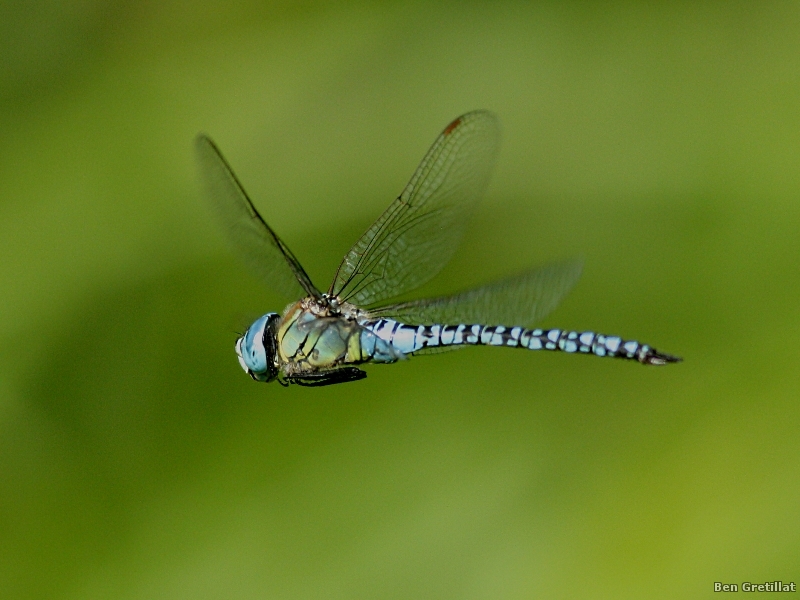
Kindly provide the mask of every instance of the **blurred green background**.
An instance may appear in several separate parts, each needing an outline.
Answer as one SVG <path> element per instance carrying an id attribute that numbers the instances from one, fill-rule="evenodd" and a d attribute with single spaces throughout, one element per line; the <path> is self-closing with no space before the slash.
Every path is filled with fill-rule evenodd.
<path id="1" fill-rule="evenodd" d="M 800 560 L 800 337 L 800 3 L 664 3 L 270 3 L 29 3 L 15 0 L 0 7 L 0 598 L 712 598 L 713 582 L 798 581 Z M 583 256 L 584 278 L 544 325 L 617 333 L 683 356 L 685 363 L 661 369 L 584 357 L 481 348 L 370 368 L 366 381 L 314 390 L 256 384 L 243 374 L 233 352 L 234 333 L 259 314 L 284 307 L 230 252 L 201 199 L 191 143 L 200 129 L 214 136 L 262 211 L 321 287 L 327 285 L 343 253 L 399 192 L 436 135 L 456 115 L 475 108 L 492 108 L 504 123 L 504 141 L 494 178 L 462 248 L 443 274 L 416 295 L 451 292 L 551 260 Z"/>

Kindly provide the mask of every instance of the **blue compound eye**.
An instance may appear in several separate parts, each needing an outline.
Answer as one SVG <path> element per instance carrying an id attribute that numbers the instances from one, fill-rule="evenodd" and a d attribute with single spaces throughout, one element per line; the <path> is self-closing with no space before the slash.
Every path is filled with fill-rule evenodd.
<path id="1" fill-rule="evenodd" d="M 242 354 L 242 350 L 241 348 L 244 337 L 241 337 L 236 340 L 235 349 L 239 363 L 243 370 L 247 373 L 250 372 L 246 362 L 244 360 Z"/>
<path id="2" fill-rule="evenodd" d="M 249 370 L 256 374 L 265 373 L 268 369 L 268 359 L 264 343 L 264 331 L 267 324 L 270 319 L 271 313 L 261 317 L 252 324 L 243 337 L 238 345 L 242 361 Z"/>

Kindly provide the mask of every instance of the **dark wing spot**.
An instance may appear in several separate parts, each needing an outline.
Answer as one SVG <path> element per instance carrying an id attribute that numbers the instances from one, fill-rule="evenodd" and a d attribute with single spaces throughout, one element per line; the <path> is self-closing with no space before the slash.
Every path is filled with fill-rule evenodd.
<path id="1" fill-rule="evenodd" d="M 462 121 L 460 117 L 458 118 L 457 118 L 453 121 L 444 129 L 443 134 L 445 136 L 449 135 L 450 133 L 460 125 Z"/>

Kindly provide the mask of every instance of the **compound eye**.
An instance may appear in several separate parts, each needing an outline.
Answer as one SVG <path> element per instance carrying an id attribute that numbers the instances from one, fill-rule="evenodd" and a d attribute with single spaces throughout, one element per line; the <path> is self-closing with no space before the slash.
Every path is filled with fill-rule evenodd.
<path id="1" fill-rule="evenodd" d="M 266 315 L 253 323 L 244 336 L 239 348 L 241 351 L 242 361 L 247 367 L 251 371 L 255 373 L 263 373 L 267 371 L 267 357 L 263 342 L 264 331 L 267 321 Z"/>

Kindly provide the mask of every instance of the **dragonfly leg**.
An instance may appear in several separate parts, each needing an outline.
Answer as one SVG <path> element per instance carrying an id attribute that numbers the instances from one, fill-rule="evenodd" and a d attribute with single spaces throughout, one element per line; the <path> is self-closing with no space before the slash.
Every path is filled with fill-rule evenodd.
<path id="1" fill-rule="evenodd" d="M 299 375 L 291 375 L 286 377 L 287 382 L 309 387 L 316 387 L 348 382 L 355 381 L 366 378 L 367 373 L 355 367 L 345 367 L 316 373 L 310 373 Z"/>

